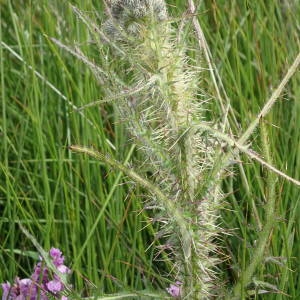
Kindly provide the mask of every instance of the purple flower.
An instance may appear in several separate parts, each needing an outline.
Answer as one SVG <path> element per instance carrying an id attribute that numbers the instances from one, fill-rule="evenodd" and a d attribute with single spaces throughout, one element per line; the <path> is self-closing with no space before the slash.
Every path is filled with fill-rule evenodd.
<path id="1" fill-rule="evenodd" d="M 27 279 L 19 279 L 18 276 L 15 280 L 13 286 L 9 283 L 4 283 L 1 285 L 3 291 L 2 300 L 9 300 L 14 299 L 19 300 L 28 299 L 33 300 L 37 299 L 36 294 L 37 289 L 36 288 L 35 284 L 33 283 L 31 279 L 25 278 Z"/>
<path id="2" fill-rule="evenodd" d="M 17 276 L 13 285 L 9 283 L 2 283 L 1 286 L 3 293 L 2 300 L 49 300 L 49 294 L 58 299 L 64 300 L 68 300 L 68 298 L 60 294 L 65 290 L 65 286 L 58 275 L 48 270 L 48 269 L 44 262 L 40 261 L 36 265 L 33 273 L 30 278 L 20 279 Z M 54 265 L 59 273 L 64 274 L 70 274 L 71 270 L 63 264 L 64 262 L 64 257 L 59 249 L 55 248 L 51 248 L 49 252 L 51 258 Z"/>
<path id="3" fill-rule="evenodd" d="M 6 283 L 2 283 L 1 286 L 3 291 L 2 300 L 9 299 L 9 296 L 11 288 L 11 284 L 8 282 Z"/>
<path id="4" fill-rule="evenodd" d="M 67 267 L 64 265 L 61 265 L 57 266 L 57 269 L 60 273 L 65 274 L 70 274 L 71 272 L 71 270 Z"/>
<path id="5" fill-rule="evenodd" d="M 39 262 L 35 267 L 34 272 L 31 277 L 31 278 L 34 282 L 39 283 L 42 285 L 46 283 L 48 280 L 48 273 L 49 273 L 48 269 L 44 266 L 42 262 Z"/>
<path id="6" fill-rule="evenodd" d="M 31 279 L 25 278 L 27 279 L 22 279 L 16 278 L 15 283 L 16 286 L 18 287 L 20 295 L 22 295 L 24 298 L 24 300 L 26 296 L 30 298 L 35 296 L 36 292 L 35 286 L 34 285 Z"/>
<path id="7" fill-rule="evenodd" d="M 56 294 L 64 289 L 64 285 L 63 284 L 60 280 L 55 279 L 50 281 L 46 284 L 48 290 L 54 294 Z"/>
<path id="8" fill-rule="evenodd" d="M 170 287 L 165 289 L 167 290 L 167 291 L 172 297 L 176 297 L 176 298 L 181 296 L 181 288 L 182 282 L 178 281 L 177 280 L 175 284 L 170 284 Z"/>
<path id="9" fill-rule="evenodd" d="M 49 254 L 50 252 L 50 256 L 53 258 L 53 262 L 56 267 L 63 264 L 64 262 L 64 256 L 62 256 L 62 252 L 59 249 L 55 248 L 51 248 Z"/>

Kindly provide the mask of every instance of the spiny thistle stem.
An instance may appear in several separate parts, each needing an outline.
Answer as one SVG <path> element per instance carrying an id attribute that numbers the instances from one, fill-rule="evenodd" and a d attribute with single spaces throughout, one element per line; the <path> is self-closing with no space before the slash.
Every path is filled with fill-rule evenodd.
<path id="1" fill-rule="evenodd" d="M 218 205 L 221 195 L 218 184 L 208 190 L 203 188 L 206 184 L 205 180 L 213 164 L 213 158 L 218 151 L 219 146 L 215 144 L 216 140 L 197 130 L 197 124 L 205 122 L 205 102 L 197 95 L 200 76 L 189 63 L 184 42 L 176 43 L 177 39 L 172 29 L 163 0 L 146 0 L 142 1 L 132 0 L 111 0 L 109 4 L 109 17 L 103 26 L 104 34 L 126 52 L 130 57 L 129 63 L 134 61 L 137 65 L 132 74 L 134 86 L 146 85 L 151 82 L 146 88 L 135 96 L 134 106 L 129 97 L 125 97 L 118 106 L 121 115 L 127 122 L 129 131 L 136 140 L 144 154 L 146 169 L 152 173 L 152 178 L 161 191 L 170 200 L 166 201 L 156 192 L 153 202 L 162 207 L 162 211 L 179 211 L 184 217 L 179 214 L 172 215 L 178 225 L 184 228 L 177 231 L 172 222 L 165 229 L 166 235 L 171 236 L 175 261 L 178 271 L 177 279 L 183 282 L 182 291 L 182 298 L 197 299 L 206 299 L 212 291 L 213 270 L 216 261 L 212 254 L 215 250 L 215 246 L 212 241 L 219 231 L 216 224 Z M 172 209 L 165 207 L 170 203 L 174 203 Z M 198 190 L 205 190 L 204 194 L 199 194 Z M 170 215 L 165 218 L 170 220 Z"/>

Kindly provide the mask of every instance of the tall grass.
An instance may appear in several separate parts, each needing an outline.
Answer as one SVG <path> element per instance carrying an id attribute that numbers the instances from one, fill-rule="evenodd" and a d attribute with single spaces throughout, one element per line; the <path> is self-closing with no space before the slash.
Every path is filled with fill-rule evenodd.
<path id="1" fill-rule="evenodd" d="M 122 161 L 129 161 L 135 148 L 129 144 L 111 106 L 79 114 L 74 111 L 74 107 L 97 98 L 101 95 L 101 89 L 89 70 L 76 60 L 52 45 L 44 35 L 64 37 L 64 41 L 76 41 L 90 47 L 88 34 L 66 3 L 54 2 L 34 2 L 24 5 L 8 1 L 1 6 L 1 49 L 2 115 L 1 127 L 3 142 L 1 146 L 1 172 L 1 265 L 0 272 L 1 281 L 10 280 L 16 276 L 29 275 L 33 262 L 27 251 L 33 250 L 32 245 L 23 236 L 15 222 L 19 221 L 32 232 L 46 250 L 53 245 L 61 248 L 72 264 L 74 272 L 74 284 L 81 290 L 95 288 L 111 292 L 126 288 L 141 288 L 160 278 L 152 263 L 153 250 L 146 251 L 148 245 L 144 243 L 153 230 L 151 224 L 143 231 L 145 218 L 141 210 L 138 190 L 133 190 L 124 185 L 124 180 L 121 173 L 111 171 L 109 167 L 90 159 L 74 155 L 68 150 L 68 146 L 75 141 L 94 145 Z M 92 12 L 101 10 L 90 3 L 81 8 Z M 145 282 L 145 277 L 151 279 Z"/>
<path id="2" fill-rule="evenodd" d="M 136 149 L 126 134 L 116 106 L 106 103 L 79 111 L 76 108 L 103 98 L 105 89 L 84 63 L 53 43 L 48 37 L 53 37 L 66 45 L 77 47 L 99 67 L 109 70 L 105 52 L 100 58 L 95 42 L 88 30 L 68 4 L 60 1 L 1 1 L 0 53 L 1 85 L 1 146 L 0 206 L 2 214 L 0 220 L 0 281 L 12 280 L 17 275 L 27 277 L 37 257 L 30 240 L 26 239 L 18 227 L 18 221 L 30 231 L 45 249 L 55 246 L 61 248 L 71 264 L 74 271 L 72 278 L 76 290 L 84 296 L 104 293 L 112 293 L 125 290 L 164 289 L 174 278 L 168 276 L 172 266 L 166 259 L 167 253 L 162 252 L 163 261 L 155 259 L 159 242 L 154 237 L 157 224 L 148 221 L 148 213 L 143 210 L 142 191 L 132 185 L 121 171 L 112 170 L 110 166 L 88 157 L 72 153 L 68 147 L 73 144 L 90 145 L 120 162 L 127 163 L 137 156 Z M 242 153 L 229 171 L 221 189 L 226 195 L 226 209 L 221 210 L 223 234 L 218 242 L 221 259 L 227 258 L 219 266 L 218 275 L 224 283 L 224 294 L 239 281 L 242 287 L 235 293 L 244 300 L 251 294 L 258 299 L 286 299 L 287 295 L 294 299 L 299 298 L 299 189 L 291 183 L 275 175 Z M 222 122 L 226 118 L 234 135 L 240 136 L 259 112 L 292 63 L 299 50 L 300 7 L 296 1 L 202 1 L 196 13 L 210 48 L 217 72 L 222 81 L 217 80 L 219 96 L 208 74 L 202 83 L 206 93 L 213 99 L 229 99 L 228 118 L 221 114 L 218 121 Z M 299 145 L 300 105 L 299 73 L 290 80 L 284 93 L 251 138 L 251 147 L 267 161 L 292 177 L 299 179 Z M 275 202 L 271 234 L 266 237 L 267 245 L 261 262 L 250 277 L 246 276 L 267 218 L 266 209 L 271 200 Z M 99 25 L 104 20 L 102 3 L 73 1 L 71 2 Z M 171 17 L 181 17 L 187 5 L 180 1 L 168 1 Z M 191 32 L 193 28 L 190 24 L 187 44 L 192 48 L 189 55 L 197 62 L 197 40 Z M 217 119 L 220 112 L 216 100 L 211 100 L 208 117 Z"/>

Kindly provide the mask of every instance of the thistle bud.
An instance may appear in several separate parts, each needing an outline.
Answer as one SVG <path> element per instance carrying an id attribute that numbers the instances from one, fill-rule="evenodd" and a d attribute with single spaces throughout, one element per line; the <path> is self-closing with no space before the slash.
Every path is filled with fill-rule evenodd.
<path id="1" fill-rule="evenodd" d="M 110 39 L 115 40 L 122 40 L 124 36 L 136 36 L 140 33 L 141 24 L 146 24 L 154 20 L 158 21 L 162 21 L 167 19 L 167 12 L 165 2 L 162 0 L 108 0 L 109 13 L 109 17 L 107 21 L 103 24 L 103 31 L 107 34 Z"/>

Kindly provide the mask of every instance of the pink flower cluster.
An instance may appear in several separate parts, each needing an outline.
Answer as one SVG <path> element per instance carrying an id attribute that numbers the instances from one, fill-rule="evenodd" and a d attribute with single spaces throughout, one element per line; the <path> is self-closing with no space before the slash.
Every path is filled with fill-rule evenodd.
<path id="1" fill-rule="evenodd" d="M 13 284 L 8 283 L 2 283 L 1 286 L 3 291 L 2 300 L 48 300 L 50 295 L 54 298 L 65 300 L 69 299 L 61 293 L 65 290 L 65 286 L 58 275 L 56 274 L 51 275 L 51 273 L 41 260 L 35 267 L 34 272 L 30 278 L 22 279 L 16 278 Z M 64 265 L 64 257 L 59 249 L 51 248 L 49 252 L 51 258 L 54 265 L 59 273 L 64 274 L 68 274 L 72 271 L 68 267 Z"/>

